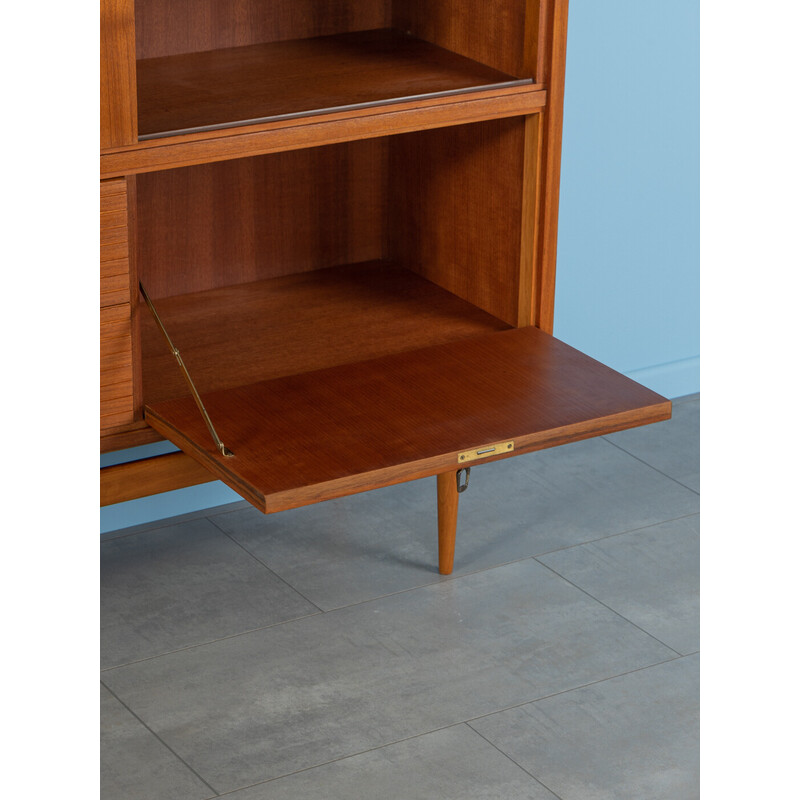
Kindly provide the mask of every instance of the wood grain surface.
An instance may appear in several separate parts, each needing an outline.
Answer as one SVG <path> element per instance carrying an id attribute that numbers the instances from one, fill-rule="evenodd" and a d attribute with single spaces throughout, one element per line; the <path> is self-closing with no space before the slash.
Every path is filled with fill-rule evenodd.
<path id="1" fill-rule="evenodd" d="M 479 337 L 207 394 L 203 400 L 223 442 L 236 454 L 228 459 L 217 452 L 191 398 L 174 399 L 146 406 L 146 420 L 262 511 L 272 512 L 456 469 L 458 453 L 492 442 L 514 440 L 514 455 L 669 418 L 670 402 L 536 328 L 528 327 Z"/>
<path id="2" fill-rule="evenodd" d="M 435 283 L 511 325 L 516 325 L 518 314 L 525 117 L 510 118 L 452 127 L 395 138 L 390 154 L 390 256 Z"/>
<path id="3" fill-rule="evenodd" d="M 387 30 L 377 30 L 200 52 L 138 61 L 137 67 L 139 136 L 197 130 L 212 126 L 239 124 L 291 114 L 309 113 L 355 105 L 372 104 L 441 92 L 449 92 L 516 81 L 514 77 L 423 41 Z"/>
<path id="4" fill-rule="evenodd" d="M 391 0 L 136 0 L 137 59 L 141 59 L 293 39 L 298 39 L 388 27 L 391 22 Z"/>
<path id="5" fill-rule="evenodd" d="M 210 391 L 356 361 L 362 361 L 410 349 L 467 338 L 508 327 L 504 323 L 407 270 L 382 262 L 367 262 L 157 300 L 155 304 L 201 395 Z M 141 321 L 145 402 L 152 403 L 189 393 L 176 363 L 149 313 Z"/>
<path id="6" fill-rule="evenodd" d="M 459 497 L 457 481 L 457 470 L 437 474 L 437 512 L 439 573 L 443 575 L 450 575 L 453 569 L 458 513 L 458 503 Z"/>
<path id="7" fill-rule="evenodd" d="M 548 84 L 548 105 L 542 120 L 542 137 L 538 183 L 541 197 L 538 212 L 538 267 L 534 315 L 535 325 L 548 332 L 553 332 L 555 292 L 562 135 L 566 60 L 568 0 L 552 0 L 546 5 L 547 12 L 544 16 L 542 32 L 545 50 L 540 66 L 542 72 L 536 78 Z"/>
<path id="8" fill-rule="evenodd" d="M 137 261 L 140 277 L 151 297 L 157 298 L 260 280 L 298 272 L 382 258 L 384 249 L 386 207 L 387 139 L 377 139 L 146 174 L 137 177 L 138 236 Z"/>
<path id="9" fill-rule="evenodd" d="M 526 58 L 526 46 L 533 49 L 535 59 L 536 39 L 525 35 L 530 26 L 528 18 L 538 16 L 539 0 L 409 0 L 395 0 L 392 4 L 392 21 L 396 29 L 405 31 L 447 49 L 513 75 L 530 77 L 532 73 L 525 74 Z"/>
<path id="10" fill-rule="evenodd" d="M 669 417 L 669 402 L 552 338 L 567 10 L 566 0 L 137 0 L 128 0 L 101 0 L 101 177 L 125 179 L 104 184 L 101 223 L 101 417 L 103 449 L 132 446 L 167 434 L 196 461 L 181 453 L 111 469 L 104 480 L 103 502 L 115 502 L 219 476 L 259 508 L 272 512 L 432 474 L 441 475 L 444 569 L 451 558 L 455 516 L 451 482 L 460 451 L 512 438 L 518 454 Z M 171 356 L 131 290 L 140 276 L 148 283 L 224 441 L 236 454 L 229 460 L 217 454 Z M 143 397 L 149 403 L 146 427 L 140 417 Z"/>
<path id="11" fill-rule="evenodd" d="M 100 0 L 100 148 L 111 147 L 133 143 L 137 140 L 136 71 L 134 29 L 134 0 Z"/>
<path id="12" fill-rule="evenodd" d="M 133 421 L 135 404 L 132 313 L 130 302 L 129 239 L 127 193 L 127 180 L 119 179 L 100 183 L 100 423 L 101 431 Z"/>
<path id="13" fill-rule="evenodd" d="M 279 120 L 240 127 L 171 136 L 103 150 L 101 154 L 101 177 L 107 178 L 245 157 L 366 139 L 538 112 L 546 105 L 546 92 L 539 84 L 503 86 L 495 89 L 474 91 L 357 108 L 344 111 Z"/>
<path id="14" fill-rule="evenodd" d="M 115 426 L 109 425 L 101 429 L 100 442 L 100 452 L 104 453 L 131 448 L 161 441 L 165 438 L 144 421 L 141 406 L 137 404 L 137 418 L 132 422 L 125 422 Z M 183 487 L 177 481 L 165 479 L 164 488 L 157 491 L 166 491 Z"/>
<path id="15" fill-rule="evenodd" d="M 101 470 L 100 491 L 100 505 L 104 506 L 148 496 L 165 491 L 169 488 L 182 488 L 214 480 L 214 476 L 196 461 L 179 452 L 106 467 Z"/>

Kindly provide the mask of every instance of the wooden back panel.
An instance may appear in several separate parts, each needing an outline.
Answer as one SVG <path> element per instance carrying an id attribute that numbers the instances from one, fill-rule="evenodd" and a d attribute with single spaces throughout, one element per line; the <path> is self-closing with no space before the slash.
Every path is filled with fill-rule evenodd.
<path id="1" fill-rule="evenodd" d="M 518 325 L 518 301 L 520 289 L 520 251 L 522 230 L 523 168 L 525 149 L 525 118 L 517 117 L 400 136 L 393 140 L 390 158 L 390 257 L 433 282 L 511 325 Z"/>
<path id="2" fill-rule="evenodd" d="M 392 8 L 393 27 L 517 77 L 534 77 L 540 0 L 415 0 L 394 0 Z"/>
<path id="3" fill-rule="evenodd" d="M 525 155 L 525 118 L 518 117 L 390 137 L 137 175 L 138 226 L 137 259 L 139 275 L 153 298 L 166 297 L 318 269 L 388 257 L 510 325 L 519 325 L 521 231 L 533 220 L 523 220 L 523 170 Z"/>
<path id="4" fill-rule="evenodd" d="M 389 27 L 391 2 L 385 0 L 136 0 L 136 55 L 139 59 L 278 41 Z"/>
<path id="5" fill-rule="evenodd" d="M 137 175 L 138 225 L 137 260 L 140 277 L 151 296 L 156 298 L 244 283 L 321 268 L 383 258 L 385 234 L 386 139 L 362 141 Z"/>

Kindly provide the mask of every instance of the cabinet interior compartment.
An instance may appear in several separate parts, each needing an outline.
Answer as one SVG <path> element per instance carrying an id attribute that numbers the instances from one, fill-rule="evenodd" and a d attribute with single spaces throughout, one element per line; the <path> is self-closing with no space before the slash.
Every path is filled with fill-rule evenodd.
<path id="1" fill-rule="evenodd" d="M 474 90 L 530 84 L 536 72 L 540 3 L 523 0 L 363 0 L 135 0 L 135 16 L 139 137 L 143 139 L 217 128 Z"/>
<path id="2" fill-rule="evenodd" d="M 201 393 L 471 337 L 516 326 L 521 280 L 522 163 L 525 138 L 525 119 L 514 118 L 143 174 L 137 177 L 137 271 Z M 146 308 L 139 304 L 144 400 L 151 403 L 188 393 L 181 374 Z"/>
<path id="3" fill-rule="evenodd" d="M 218 451 L 174 359 L 147 310 L 139 303 L 145 420 L 264 512 L 277 511 L 458 468 L 465 451 L 480 450 L 492 460 L 668 417 L 669 402 L 532 326 L 522 309 L 531 307 L 530 232 L 522 229 L 534 184 L 524 179 L 526 151 L 534 146 L 525 117 L 518 117 L 138 175 L 137 264 L 140 276 L 193 379 L 218 435 L 232 457 Z"/>

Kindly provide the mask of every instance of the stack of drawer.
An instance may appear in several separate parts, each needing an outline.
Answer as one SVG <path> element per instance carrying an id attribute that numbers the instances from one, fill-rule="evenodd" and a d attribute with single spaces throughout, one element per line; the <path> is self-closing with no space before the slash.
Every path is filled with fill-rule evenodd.
<path id="1" fill-rule="evenodd" d="M 128 215 L 126 181 L 122 179 L 101 181 L 100 196 L 101 223 L 100 244 L 100 358 L 101 362 L 100 393 L 101 431 L 129 423 L 133 420 L 134 410 L 129 257 Z"/>

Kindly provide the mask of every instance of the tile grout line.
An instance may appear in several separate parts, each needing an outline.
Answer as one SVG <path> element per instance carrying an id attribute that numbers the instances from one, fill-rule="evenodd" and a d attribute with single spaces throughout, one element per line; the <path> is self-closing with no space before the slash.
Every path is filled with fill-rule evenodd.
<path id="1" fill-rule="evenodd" d="M 541 557 L 617 537 L 642 531 L 669 522 L 699 516 L 699 511 L 693 513 L 610 534 L 578 543 L 531 555 L 526 555 L 514 560 L 491 565 L 458 575 L 414 586 L 329 609 L 322 609 L 306 597 L 223 530 L 210 520 L 220 532 L 227 536 L 273 575 L 315 607 L 318 611 L 290 619 L 254 628 L 169 651 L 158 653 L 148 657 L 103 668 L 101 673 L 141 663 L 165 656 L 171 655 L 276 627 L 295 623 L 301 620 L 353 608 L 368 603 L 440 585 L 471 576 L 530 560 L 535 560 L 549 569 L 546 564 L 537 561 Z M 605 606 L 631 624 L 636 625 L 607 606 Z M 585 592 L 590 597 L 600 603 L 600 601 Z M 564 576 L 555 573 L 565 580 Z M 650 635 L 648 631 L 642 631 Z"/>
<path id="2" fill-rule="evenodd" d="M 535 561 L 569 584 L 583 593 L 590 598 L 610 611 L 654 640 L 674 653 L 679 657 L 684 656 L 680 652 L 671 647 L 640 626 L 628 619 L 622 614 L 593 595 L 545 563 L 534 557 Z"/>
<path id="3" fill-rule="evenodd" d="M 632 669 L 621 673 L 585 683 L 526 701 L 463 721 L 472 727 L 471 723 L 512 710 L 553 698 L 563 694 L 591 687 L 607 681 L 614 680 L 646 670 L 677 661 L 683 658 L 687 658 L 690 656 L 679 655 L 657 662 Z"/>
<path id="4" fill-rule="evenodd" d="M 316 612 L 297 617 L 292 619 L 242 631 L 215 639 L 192 644 L 169 651 L 167 651 L 131 661 L 103 668 L 100 669 L 101 674 L 107 672 L 150 661 L 155 659 L 180 653 L 222 642 L 251 634 L 289 623 L 296 622 L 305 619 L 321 616 L 324 612 Z"/>
<path id="5" fill-rule="evenodd" d="M 462 724 L 465 724 L 477 735 L 506 758 L 514 764 L 526 774 L 528 774 L 531 778 L 554 796 L 558 800 L 562 800 L 561 796 L 559 795 L 514 759 L 507 753 L 506 753 L 495 744 L 478 731 L 468 722 Z"/>
<path id="6" fill-rule="evenodd" d="M 326 613 L 352 608 L 368 603 L 415 591 L 452 583 L 460 579 L 519 563 L 530 559 L 532 556 L 526 555 L 519 558 L 504 562 L 483 567 L 461 574 L 456 574 L 449 576 L 442 576 L 441 580 L 436 580 L 392 592 L 330 609 Z"/>
<path id="7" fill-rule="evenodd" d="M 345 760 L 363 755 L 462 725 L 466 725 L 483 738 L 485 738 L 472 727 L 471 723 L 479 720 L 564 694 L 593 686 L 607 681 L 616 679 L 685 658 L 690 656 L 680 655 L 655 663 L 639 667 L 555 692 L 531 699 L 525 700 L 510 706 L 504 707 L 479 716 L 455 722 L 399 739 L 312 765 L 245 786 L 237 787 L 217 795 L 223 797 L 248 789 L 286 778 Z M 520 767 L 525 773 L 531 775 L 524 768 Z M 512 759 L 500 750 L 510 760 L 514 763 Z"/>
<path id="8" fill-rule="evenodd" d="M 355 603 L 326 610 L 322 610 L 272 624 L 254 628 L 213 639 L 189 645 L 120 664 L 101 668 L 101 674 L 107 672 L 164 657 L 248 635 L 280 626 L 295 623 L 305 619 L 323 616 L 387 598 L 436 586 L 473 575 L 529 560 L 532 556 L 525 556 L 519 559 L 501 564 L 491 566 L 443 580 L 420 585 L 359 601 Z M 285 580 L 276 575 L 281 580 L 294 590 Z M 316 608 L 320 608 L 308 600 Z M 273 575 L 272 570 L 266 567 Z"/>
<path id="9" fill-rule="evenodd" d="M 193 774 L 214 793 L 215 798 L 220 796 L 219 792 L 206 780 L 189 764 L 168 744 L 153 730 L 107 685 L 101 679 L 101 684 L 126 710 L 135 719 L 161 744 Z"/>
<path id="10" fill-rule="evenodd" d="M 440 580 L 436 580 L 368 598 L 344 605 L 322 610 L 323 614 L 355 607 L 367 603 L 422 589 L 445 584 L 463 578 L 525 561 L 569 549 L 640 531 L 663 524 L 700 515 L 696 510 L 688 514 L 670 518 L 634 528 L 607 534 L 596 538 L 533 554 L 527 554 L 511 560 L 478 568 L 471 571 L 449 576 L 443 576 Z M 295 620 L 287 620 L 284 624 L 287 624 Z"/>
<path id="11" fill-rule="evenodd" d="M 577 543 L 534 554 L 528 557 L 535 559 L 557 553 L 614 538 L 632 534 L 672 522 L 688 519 L 692 517 L 699 517 L 700 512 L 698 511 L 652 523 L 620 532 L 607 535 Z"/>
<path id="12" fill-rule="evenodd" d="M 99 671 L 102 673 L 153 660 L 158 658 L 183 652 L 248 635 L 280 626 L 295 623 L 305 619 L 323 616 L 387 598 L 439 585 L 483 572 L 528 560 L 532 557 L 526 556 L 514 561 L 488 567 L 441 581 L 433 582 L 362 600 L 355 603 L 326 610 L 321 609 L 315 604 L 308 600 L 318 611 L 283 621 L 242 631 L 229 635 L 189 645 L 173 650 L 155 654 L 147 657 L 103 668 Z M 260 560 L 256 559 L 262 565 L 290 588 L 296 591 L 291 585 L 263 564 Z M 298 592 L 306 600 L 305 596 Z"/>
<path id="13" fill-rule="evenodd" d="M 360 751 L 355 752 L 312 765 L 245 786 L 234 788 L 217 796 L 223 797 L 269 783 L 333 764 L 352 758 L 361 756 L 435 733 L 457 727 L 466 723 L 457 722 L 430 731 L 426 731 Z"/>
<path id="14" fill-rule="evenodd" d="M 244 552 L 269 572 L 290 589 L 295 592 L 320 612 L 322 615 L 326 612 L 312 601 L 280 575 L 273 570 L 262 560 L 217 524 L 211 517 L 205 518 L 221 533 Z M 315 616 L 313 615 L 303 615 L 306 616 Z"/>
<path id="15" fill-rule="evenodd" d="M 611 445 L 643 464 L 647 466 L 676 484 L 692 492 L 699 497 L 701 492 L 695 490 L 673 477 L 664 472 L 638 456 L 612 441 L 606 437 L 601 437 Z"/>
<path id="16" fill-rule="evenodd" d="M 537 558 L 557 552 L 598 542 L 615 537 L 633 533 L 663 524 L 699 515 L 699 511 L 684 515 L 613 533 L 551 550 L 521 556 L 508 561 L 477 568 L 471 571 L 445 577 L 441 579 L 395 591 L 329 609 L 322 613 L 328 613 L 354 607 L 366 603 L 434 586 L 442 585 L 463 578 Z"/>

